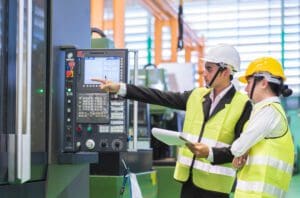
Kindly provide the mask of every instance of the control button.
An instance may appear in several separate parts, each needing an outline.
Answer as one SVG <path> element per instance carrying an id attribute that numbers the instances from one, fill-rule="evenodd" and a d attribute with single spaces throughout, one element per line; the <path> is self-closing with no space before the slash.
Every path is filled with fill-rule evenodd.
<path id="1" fill-rule="evenodd" d="M 85 144 L 88 149 L 90 150 L 94 149 L 95 145 L 95 144 L 94 140 L 90 139 L 88 139 Z"/>
<path id="2" fill-rule="evenodd" d="M 67 70 L 66 73 L 66 77 L 69 78 L 73 77 L 73 71 L 69 70 Z"/>
<path id="3" fill-rule="evenodd" d="M 71 99 L 68 99 L 67 102 L 69 104 L 71 104 Z"/>
<path id="4" fill-rule="evenodd" d="M 73 61 L 69 61 L 68 64 L 71 70 L 73 70 L 74 66 L 75 66 L 75 62 Z"/>
<path id="5" fill-rule="evenodd" d="M 70 113 L 71 112 L 71 108 L 67 108 L 67 113 Z"/>
<path id="6" fill-rule="evenodd" d="M 79 124 L 76 128 L 76 130 L 78 133 L 82 132 L 82 126 L 80 125 Z"/>
<path id="7" fill-rule="evenodd" d="M 115 151 L 121 150 L 123 147 L 123 142 L 119 139 L 115 139 L 114 141 L 113 139 L 112 145 L 112 149 Z"/>
<path id="8" fill-rule="evenodd" d="M 71 122 L 71 118 L 67 118 L 67 122 Z"/>
<path id="9" fill-rule="evenodd" d="M 92 131 L 92 127 L 89 125 L 87 128 L 87 132 L 91 133 Z"/>

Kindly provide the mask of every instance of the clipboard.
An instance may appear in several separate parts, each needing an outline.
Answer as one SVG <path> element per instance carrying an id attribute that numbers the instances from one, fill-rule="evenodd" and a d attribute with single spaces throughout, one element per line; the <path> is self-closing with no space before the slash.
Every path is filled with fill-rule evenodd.
<path id="1" fill-rule="evenodd" d="M 182 135 L 182 132 L 179 137 L 181 139 L 184 141 L 186 142 L 184 143 L 195 144 L 193 142 L 189 140 L 185 137 Z"/>
<path id="2" fill-rule="evenodd" d="M 187 144 L 185 143 L 189 143 L 193 144 L 193 142 L 192 142 L 186 138 L 184 136 L 182 132 L 175 131 L 158 128 L 153 128 L 152 131 L 153 136 L 160 141 L 165 143 L 166 144 L 172 146 L 181 146 Z"/>

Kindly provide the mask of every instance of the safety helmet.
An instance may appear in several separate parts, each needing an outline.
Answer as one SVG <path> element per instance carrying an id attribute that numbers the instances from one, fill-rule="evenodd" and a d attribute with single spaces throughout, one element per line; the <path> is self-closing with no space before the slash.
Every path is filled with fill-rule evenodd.
<path id="1" fill-rule="evenodd" d="M 232 46 L 227 44 L 219 44 L 209 50 L 205 57 L 201 59 L 207 62 L 211 62 L 220 64 L 222 66 L 230 66 L 231 69 L 236 72 L 239 71 L 240 65 L 240 56 L 236 49 Z"/>
<path id="2" fill-rule="evenodd" d="M 286 80 L 286 78 L 284 74 L 283 69 L 280 63 L 275 59 L 271 57 L 260 57 L 262 58 L 258 58 L 251 62 L 246 70 L 244 75 L 239 77 L 239 81 L 243 83 L 247 83 L 247 77 L 252 76 L 255 74 L 257 75 L 264 76 L 267 80 L 271 82 L 277 78 L 277 79 L 280 78 L 284 81 Z"/>

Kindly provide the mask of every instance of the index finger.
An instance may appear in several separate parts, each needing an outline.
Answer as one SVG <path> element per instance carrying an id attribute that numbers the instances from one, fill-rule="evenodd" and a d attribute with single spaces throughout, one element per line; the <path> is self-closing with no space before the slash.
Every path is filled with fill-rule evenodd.
<path id="1" fill-rule="evenodd" d="M 92 78 L 89 80 L 98 82 L 102 83 L 106 83 L 108 81 L 106 80 L 105 80 L 97 78 Z"/>
<path id="2" fill-rule="evenodd" d="M 190 149 L 194 149 L 194 144 L 189 142 L 186 142 L 185 145 Z"/>

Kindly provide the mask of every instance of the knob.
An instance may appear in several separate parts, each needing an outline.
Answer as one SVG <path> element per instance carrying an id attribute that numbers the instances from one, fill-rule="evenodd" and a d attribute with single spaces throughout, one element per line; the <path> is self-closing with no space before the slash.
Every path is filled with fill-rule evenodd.
<path id="1" fill-rule="evenodd" d="M 89 125 L 87 128 L 87 132 L 91 133 L 92 131 L 92 127 Z"/>
<path id="2" fill-rule="evenodd" d="M 90 150 L 94 149 L 95 145 L 95 144 L 94 140 L 90 139 L 88 139 L 85 144 L 88 149 Z"/>
<path id="3" fill-rule="evenodd" d="M 122 149 L 123 147 L 123 142 L 119 139 L 115 139 L 114 141 L 113 139 L 112 146 L 113 150 L 118 151 Z"/>

